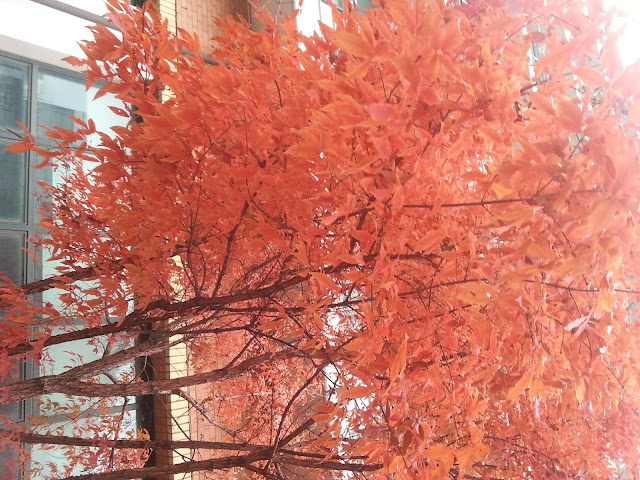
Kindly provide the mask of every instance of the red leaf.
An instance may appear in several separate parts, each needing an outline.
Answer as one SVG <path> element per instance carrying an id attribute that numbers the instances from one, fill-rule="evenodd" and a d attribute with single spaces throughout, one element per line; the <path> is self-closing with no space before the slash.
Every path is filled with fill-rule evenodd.
<path id="1" fill-rule="evenodd" d="M 4 148 L 5 151 L 8 151 L 14 153 L 23 153 L 28 151 L 32 148 L 32 144 L 27 142 L 17 142 L 11 144 Z"/>
<path id="2" fill-rule="evenodd" d="M 379 103 L 375 104 L 371 104 L 366 107 L 371 116 L 374 121 L 383 122 L 389 119 L 392 115 L 394 111 L 394 106 L 390 104 L 386 103 Z"/>

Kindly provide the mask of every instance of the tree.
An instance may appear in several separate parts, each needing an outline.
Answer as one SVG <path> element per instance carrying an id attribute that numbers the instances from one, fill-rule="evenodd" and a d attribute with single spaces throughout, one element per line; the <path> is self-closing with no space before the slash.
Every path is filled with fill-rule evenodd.
<path id="1" fill-rule="evenodd" d="M 188 442 L 59 436 L 43 427 L 10 432 L 14 441 L 86 447 L 108 452 L 160 448 L 213 452 L 209 460 L 189 460 L 168 470 L 129 464 L 129 457 L 103 465 L 104 473 L 71 478 L 126 479 L 171 472 L 244 470 L 269 479 L 288 479 L 288 468 L 305 466 L 324 478 L 483 478 L 609 478 L 638 470 L 640 415 L 638 400 L 638 236 L 640 181 L 638 174 L 638 64 L 623 69 L 615 49 L 614 12 L 596 1 L 491 0 L 443 3 L 435 0 L 386 1 L 365 13 L 334 10 L 335 29 L 321 26 L 321 36 L 302 37 L 290 18 L 279 25 L 265 15 L 266 29 L 258 34 L 230 20 L 210 55 L 218 64 L 205 64 L 198 40 L 184 31 L 172 36 L 153 9 L 134 10 L 113 0 L 109 7 L 122 38 L 99 26 L 82 46 L 87 58 L 69 60 L 85 68 L 89 84 L 99 81 L 123 103 L 113 111 L 142 119 L 103 133 L 77 118 L 75 131 L 57 128 L 46 133 L 58 146 L 46 151 L 25 131 L 12 151 L 32 150 L 63 174 L 64 182 L 47 187 L 45 235 L 36 240 L 60 262 L 59 275 L 27 286 L 4 286 L 1 362 L 38 358 L 52 345 L 106 335 L 140 341 L 59 374 L 16 382 L 2 389 L 2 403 L 53 393 L 92 399 L 176 393 L 188 397 L 184 387 L 206 384 L 212 401 L 195 405 L 228 431 L 228 442 Z M 173 343 L 187 344 L 193 372 L 179 379 L 102 381 L 100 375 L 142 356 L 165 350 Z M 56 288 L 57 304 L 38 302 L 36 293 Z M 71 318 L 82 327 L 55 334 Z M 160 102 L 158 92 L 168 90 L 170 97 Z"/>

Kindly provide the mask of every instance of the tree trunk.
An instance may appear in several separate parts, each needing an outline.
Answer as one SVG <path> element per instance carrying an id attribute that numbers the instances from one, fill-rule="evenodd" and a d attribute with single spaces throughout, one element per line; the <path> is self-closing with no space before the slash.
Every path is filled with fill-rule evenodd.
<path id="1" fill-rule="evenodd" d="M 59 480 L 124 480 L 189 473 L 198 471 L 227 469 L 246 465 L 256 461 L 269 459 L 270 452 L 261 452 L 241 456 L 225 457 L 199 461 L 189 461 L 174 465 L 118 470 L 109 472 L 97 473 L 66 477 Z"/>
<path id="2" fill-rule="evenodd" d="M 91 338 L 98 336 L 125 331 L 131 328 L 170 318 L 175 315 L 191 310 L 214 310 L 230 304 L 261 298 L 270 297 L 279 292 L 283 292 L 296 285 L 306 281 L 309 277 L 294 276 L 287 280 L 276 283 L 266 287 L 230 295 L 206 298 L 195 298 L 182 302 L 173 302 L 165 300 L 158 300 L 150 304 L 142 310 L 136 310 L 127 315 L 120 324 L 112 324 L 85 329 L 52 336 L 43 343 L 44 347 L 76 340 Z M 7 348 L 8 355 L 13 356 L 29 352 L 34 348 L 29 342 Z M 56 286 L 50 282 L 60 281 L 56 277 L 52 277 L 47 280 L 49 287 Z M 164 310 L 164 312 L 154 316 L 146 315 L 155 310 Z M 94 269 L 85 269 L 78 272 L 84 272 L 89 277 Z M 34 282 L 24 287 L 40 283 Z"/>
<path id="3" fill-rule="evenodd" d="M 17 440 L 26 444 L 37 444 L 60 445 L 84 447 L 105 447 L 119 449 L 184 449 L 184 448 L 195 449 L 228 450 L 250 452 L 256 452 L 271 448 L 265 445 L 254 445 L 238 443 L 189 440 L 173 441 L 169 440 L 165 441 L 153 440 L 129 440 L 121 439 L 117 440 L 102 438 L 83 438 L 55 435 L 45 435 L 26 432 L 17 432 L 0 429 L 0 435 L 5 435 L 9 437 L 17 435 Z"/>
<path id="4" fill-rule="evenodd" d="M 229 366 L 203 373 L 173 379 L 124 384 L 106 384 L 92 383 L 75 380 L 68 380 L 63 374 L 32 379 L 8 385 L 4 397 L 0 400 L 0 404 L 9 403 L 40 395 L 58 393 L 74 396 L 101 397 L 99 398 L 166 394 L 182 388 L 238 377 L 260 365 L 301 357 L 309 357 L 309 353 L 297 350 L 265 353 L 243 361 L 234 366 Z"/>

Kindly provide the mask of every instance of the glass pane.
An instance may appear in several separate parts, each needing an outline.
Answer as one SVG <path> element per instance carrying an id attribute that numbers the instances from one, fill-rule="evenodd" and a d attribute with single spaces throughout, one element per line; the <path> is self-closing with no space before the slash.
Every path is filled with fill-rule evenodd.
<path id="1" fill-rule="evenodd" d="M 25 222 L 26 184 L 26 171 L 25 156 L 23 155 L 4 151 L 6 144 L 0 143 L 0 220 L 21 222 Z"/>
<path id="2" fill-rule="evenodd" d="M 19 453 L 11 446 L 7 446 L 4 450 L 0 450 L 0 473 L 4 480 L 20 480 L 22 477 L 19 471 L 17 471 L 18 457 Z"/>
<path id="3" fill-rule="evenodd" d="M 87 93 L 87 97 L 89 100 L 87 107 L 87 118 L 91 118 L 95 123 L 97 130 L 108 134 L 112 134 L 111 127 L 116 126 L 126 126 L 130 118 L 118 116 L 109 109 L 109 105 L 124 109 L 124 105 L 112 94 L 108 93 L 97 99 L 93 99 L 99 88 L 98 86 L 92 86 Z M 100 145 L 100 139 L 98 135 L 94 135 L 89 140 L 89 145 Z"/>
<path id="4" fill-rule="evenodd" d="M 78 127 L 70 120 L 69 115 L 85 120 L 87 107 L 85 86 L 82 80 L 42 69 L 39 69 L 37 89 L 37 113 L 36 124 L 46 127 L 51 128 L 56 126 L 74 130 Z M 37 133 L 41 139 L 45 138 L 43 129 L 39 129 Z"/>
<path id="5" fill-rule="evenodd" d="M 21 401 L 0 405 L 0 414 L 12 420 L 20 421 L 24 421 L 24 415 L 23 402 Z M 0 383 L 2 385 L 12 383 L 24 378 L 24 369 L 22 363 L 18 364 L 15 360 L 13 363 L 13 369 L 9 372 L 3 372 L 3 374 L 8 374 L 8 378 L 4 381 Z M 3 424 L 0 421 L 0 426 Z"/>
<path id="6" fill-rule="evenodd" d="M 16 121 L 20 121 L 25 124 L 27 123 L 28 73 L 27 67 L 0 59 L 0 135 L 11 138 L 13 136 L 5 129 L 17 129 Z"/>
<path id="7" fill-rule="evenodd" d="M 13 419 L 18 420 L 22 420 L 22 402 L 18 401 L 1 405 L 0 408 L 0 415 Z"/>
<path id="8" fill-rule="evenodd" d="M 21 232 L 14 232 L 0 231 L 0 272 L 4 272 L 15 284 L 24 284 L 25 262 L 25 252 L 24 250 L 26 241 L 25 234 Z"/>
<path id="9" fill-rule="evenodd" d="M 20 480 L 22 476 L 18 468 L 18 459 L 19 453 L 17 444 L 12 443 L 4 447 L 0 446 L 0 475 L 3 480 Z M 5 416 L 13 420 L 24 421 L 23 402 L 15 402 L 10 404 L 4 405 L 0 408 L 0 414 Z M 0 428 L 7 428 L 4 422 L 0 421 Z"/>

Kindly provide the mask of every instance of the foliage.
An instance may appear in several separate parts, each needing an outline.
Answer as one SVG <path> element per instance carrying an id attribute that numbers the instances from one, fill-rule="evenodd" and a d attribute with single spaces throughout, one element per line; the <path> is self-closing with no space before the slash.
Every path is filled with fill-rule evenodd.
<path id="1" fill-rule="evenodd" d="M 266 478 L 287 478 L 287 467 L 319 468 L 325 477 L 408 478 L 609 478 L 638 470 L 640 418 L 638 407 L 638 323 L 635 316 L 640 182 L 638 175 L 638 64 L 623 70 L 615 49 L 616 33 L 609 28 L 615 15 L 598 1 L 479 0 L 445 6 L 436 0 L 388 1 L 365 13 L 334 11 L 336 29 L 322 26 L 321 35 L 302 37 L 291 19 L 278 26 L 265 15 L 266 30 L 255 34 L 244 24 L 228 22 L 206 64 L 197 39 L 182 31 L 174 37 L 153 10 L 138 11 L 111 1 L 112 20 L 124 31 L 121 38 L 102 27 L 93 27 L 95 39 L 82 44 L 87 59 L 69 61 L 86 69 L 88 83 L 106 81 L 100 92 L 113 92 L 123 103 L 113 111 L 142 120 L 99 133 L 91 121 L 76 120 L 77 130 L 54 129 L 47 134 L 58 146 L 44 151 L 28 132 L 10 149 L 35 151 L 64 175 L 64 182 L 49 187 L 48 236 L 37 239 L 60 263 L 59 276 L 21 288 L 8 285 L 1 294 L 7 310 L 2 328 L 2 360 L 38 357 L 49 345 L 106 334 L 125 339 L 144 333 L 138 343 L 58 375 L 15 383 L 4 391 L 4 402 L 49 393 L 101 398 L 169 393 L 199 386 L 209 393 L 204 405 L 190 399 L 227 432 L 227 444 L 192 443 L 189 449 L 215 450 L 211 459 L 187 461 L 170 472 L 243 468 Z M 108 383 L 97 376 L 120 364 L 167 349 L 172 339 L 188 345 L 192 372 L 180 379 Z M 95 479 L 132 478 L 155 472 L 150 467 L 98 475 Z M 161 448 L 154 441 L 109 442 L 109 448 Z M 69 318 L 82 320 L 82 330 L 50 335 Z M 39 304 L 33 294 L 56 287 L 58 303 Z"/>

